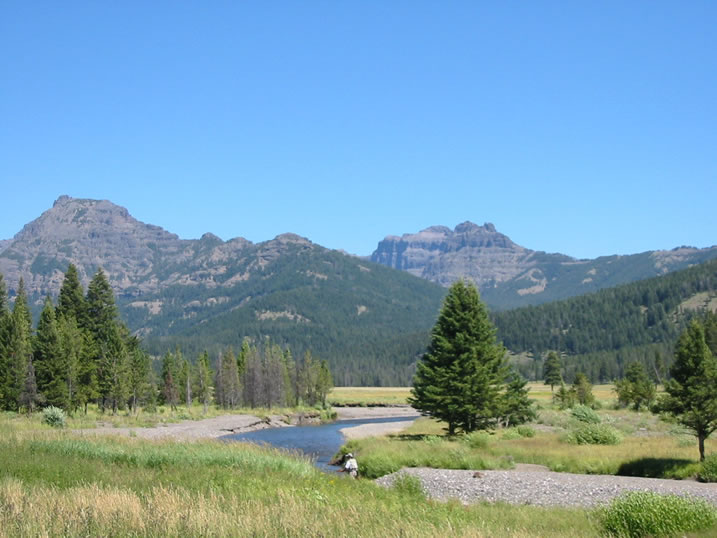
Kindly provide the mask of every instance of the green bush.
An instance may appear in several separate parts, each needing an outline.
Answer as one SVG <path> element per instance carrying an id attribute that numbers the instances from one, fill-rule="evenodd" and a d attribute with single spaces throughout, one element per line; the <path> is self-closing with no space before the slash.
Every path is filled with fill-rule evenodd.
<path id="1" fill-rule="evenodd" d="M 50 426 L 58 428 L 64 428 L 66 425 L 66 415 L 64 411 L 60 408 L 54 406 L 50 406 L 43 409 L 42 413 L 43 419 L 42 417 L 43 423 L 47 424 Z"/>
<path id="2" fill-rule="evenodd" d="M 528 426 L 523 425 L 504 430 L 502 435 L 502 439 L 507 440 L 519 439 L 522 438 L 529 437 L 531 438 L 535 436 L 535 430 Z"/>
<path id="3" fill-rule="evenodd" d="M 579 421 L 583 423 L 592 424 L 599 424 L 601 420 L 600 416 L 590 407 L 586 405 L 577 405 L 572 408 L 570 412 L 573 417 Z"/>
<path id="4" fill-rule="evenodd" d="M 487 447 L 491 440 L 491 434 L 485 431 L 477 431 L 464 435 L 463 440 L 470 448 L 479 449 Z"/>
<path id="5" fill-rule="evenodd" d="M 439 436 L 435 435 L 426 435 L 423 439 L 424 442 L 431 445 L 435 445 L 440 444 L 443 442 L 443 438 Z"/>
<path id="6" fill-rule="evenodd" d="M 660 495 L 656 493 L 639 491 L 628 493 L 617 498 L 607 507 L 599 511 L 598 515 L 603 529 L 608 535 L 624 537 L 669 536 L 708 529 L 717 524 L 717 509 L 702 499 L 683 497 L 675 495 Z"/>
<path id="7" fill-rule="evenodd" d="M 511 440 L 518 439 L 522 438 L 522 437 L 519 432 L 515 429 L 511 428 L 512 429 L 507 429 L 503 431 L 502 438 L 504 440 Z"/>
<path id="8" fill-rule="evenodd" d="M 405 495 L 415 499 L 425 499 L 426 495 L 425 491 L 420 480 L 417 476 L 412 475 L 402 472 L 395 479 L 392 485 L 393 489 Z"/>
<path id="9" fill-rule="evenodd" d="M 617 430 L 607 425 L 599 424 L 583 424 L 577 429 L 567 434 L 566 439 L 568 443 L 581 445 L 590 444 L 615 445 L 620 443 L 622 439 Z"/>
<path id="10" fill-rule="evenodd" d="M 701 468 L 698 475 L 698 479 L 703 482 L 717 482 L 717 453 L 713 453 L 705 457 L 705 460 L 701 463 Z"/>

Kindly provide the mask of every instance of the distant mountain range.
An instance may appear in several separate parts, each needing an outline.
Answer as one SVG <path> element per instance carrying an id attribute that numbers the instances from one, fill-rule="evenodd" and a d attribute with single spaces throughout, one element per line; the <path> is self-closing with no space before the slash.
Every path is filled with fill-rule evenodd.
<path id="1" fill-rule="evenodd" d="M 489 224 L 480 226 L 467 222 L 452 229 L 438 226 L 400 237 L 385 237 L 369 260 L 321 247 L 300 236 L 288 233 L 258 244 L 239 237 L 225 242 L 210 233 L 197 240 L 185 240 L 159 227 L 135 220 L 126 209 L 104 200 L 77 199 L 62 195 L 47 212 L 28 224 L 10 240 L 0 241 L 0 268 L 12 297 L 21 276 L 36 310 L 46 295 L 56 296 L 69 263 L 75 263 L 85 287 L 98 267 L 103 267 L 115 291 L 123 317 L 151 351 L 158 354 L 178 344 L 190 354 L 208 348 L 215 351 L 226 345 L 238 346 L 245 335 L 259 341 L 267 336 L 300 354 L 309 349 L 330 362 L 340 384 L 406 384 L 434 321 L 447 285 L 459 277 L 477 282 L 485 300 L 494 310 L 568 297 L 673 271 L 717 257 L 717 247 L 702 249 L 683 247 L 674 250 L 584 260 L 529 250 L 516 244 Z"/>
<path id="2" fill-rule="evenodd" d="M 625 256 L 607 256 L 589 260 L 578 260 L 562 254 L 554 254 L 531 250 L 516 244 L 489 223 L 480 226 L 465 221 L 453 230 L 444 226 L 434 226 L 413 234 L 385 237 L 371 256 L 371 261 L 408 272 L 416 276 L 447 286 L 459 278 L 468 278 L 479 286 L 483 298 L 493 309 L 505 309 L 548 302 L 596 291 L 600 289 L 664 274 L 717 258 L 717 246 L 704 249 L 680 247 L 667 251 L 653 251 Z"/>

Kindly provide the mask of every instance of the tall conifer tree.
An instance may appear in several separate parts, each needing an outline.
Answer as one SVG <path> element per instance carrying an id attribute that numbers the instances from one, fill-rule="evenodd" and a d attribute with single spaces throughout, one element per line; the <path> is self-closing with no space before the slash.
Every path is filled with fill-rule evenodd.
<path id="1" fill-rule="evenodd" d="M 57 316 L 73 317 L 79 327 L 86 328 L 89 323 L 86 303 L 82 286 L 80 282 L 77 269 L 74 264 L 70 264 L 64 276 L 63 282 L 60 290 L 56 312 Z"/>
<path id="2" fill-rule="evenodd" d="M 680 337 L 675 352 L 675 361 L 670 371 L 672 377 L 665 386 L 667 394 L 661 400 L 658 408 L 675 416 L 680 423 L 693 431 L 698 440 L 698 446 L 701 462 L 705 457 L 705 441 L 717 428 L 717 359 L 711 352 L 706 342 L 704 326 L 699 320 L 693 320 Z"/>
<path id="3" fill-rule="evenodd" d="M 19 284 L 14 306 L 9 325 L 6 354 L 7 358 L 7 368 L 3 390 L 3 404 L 6 409 L 15 410 L 19 409 L 20 396 L 24 391 L 27 380 L 27 373 L 28 365 L 32 355 L 32 323 L 23 281 L 21 277 Z"/>
<path id="4" fill-rule="evenodd" d="M 496 342 L 494 327 L 474 285 L 458 280 L 450 288 L 432 333 L 428 350 L 418 365 L 409 402 L 425 415 L 439 419 L 447 423 L 450 436 L 459 430 L 468 432 L 491 427 L 497 423 L 501 413 L 501 390 L 505 388 L 506 370 L 504 348 Z"/>

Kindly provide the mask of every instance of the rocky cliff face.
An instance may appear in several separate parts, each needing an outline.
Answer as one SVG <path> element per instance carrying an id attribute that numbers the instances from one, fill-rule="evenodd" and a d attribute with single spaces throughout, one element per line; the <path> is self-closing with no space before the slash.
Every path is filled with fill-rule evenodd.
<path id="1" fill-rule="evenodd" d="M 87 284 L 98 267 L 102 267 L 115 291 L 119 296 L 136 296 L 157 291 L 175 285 L 230 286 L 246 277 L 247 271 L 260 269 L 287 249 L 288 244 L 310 249 L 313 245 L 309 240 L 290 234 L 256 245 L 243 238 L 236 238 L 225 242 L 213 234 L 205 234 L 200 240 L 183 240 L 159 227 L 143 223 L 132 217 L 126 209 L 105 200 L 77 199 L 62 195 L 50 209 L 28 224 L 11 240 L 0 246 L 0 270 L 12 295 L 20 278 L 24 278 L 28 293 L 37 297 L 58 294 L 68 264 L 74 263 L 78 268 L 83 284 Z"/>
<path id="2" fill-rule="evenodd" d="M 469 278 L 480 287 L 509 280 L 517 276 L 536 263 L 532 260 L 534 252 L 516 244 L 503 234 L 497 231 L 493 224 L 487 223 L 481 226 L 468 222 L 457 225 L 454 230 L 444 226 L 434 226 L 413 234 L 405 234 L 401 237 L 389 236 L 379 243 L 378 247 L 371 257 L 371 261 L 403 270 L 415 275 L 447 286 L 459 278 Z"/>
<path id="3" fill-rule="evenodd" d="M 516 244 L 489 223 L 479 226 L 470 222 L 464 222 L 453 229 L 443 226 L 434 226 L 413 234 L 385 237 L 371 256 L 372 261 L 395 268 L 446 286 L 461 278 L 471 280 L 480 288 L 484 300 L 495 309 L 510 308 L 562 299 L 633 281 L 660 275 L 712 259 L 717 258 L 717 247 L 702 249 L 682 247 L 668 251 L 656 251 L 624 256 L 608 256 L 590 260 L 577 260 L 565 255 L 534 251 Z"/>

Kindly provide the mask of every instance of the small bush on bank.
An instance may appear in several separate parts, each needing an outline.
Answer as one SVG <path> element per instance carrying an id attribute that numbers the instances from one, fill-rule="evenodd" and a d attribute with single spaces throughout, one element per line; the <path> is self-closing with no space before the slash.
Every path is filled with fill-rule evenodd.
<path id="1" fill-rule="evenodd" d="M 708 529 L 717 523 L 717 511 L 712 505 L 701 499 L 683 497 L 675 495 L 661 495 L 651 492 L 632 492 L 616 498 L 610 505 L 599 512 L 599 518 L 603 529 L 608 535 L 624 537 L 669 536 Z"/>
<path id="2" fill-rule="evenodd" d="M 525 425 L 521 425 L 515 428 L 515 430 L 519 433 L 521 437 L 527 438 L 531 438 L 535 436 L 536 432 L 532 427 Z"/>
<path id="3" fill-rule="evenodd" d="M 43 409 L 42 414 L 42 419 L 44 423 L 52 427 L 60 428 L 64 428 L 66 425 L 66 415 L 64 411 L 60 408 L 54 406 L 50 406 Z"/>
<path id="4" fill-rule="evenodd" d="M 580 422 L 588 424 L 599 424 L 601 420 L 600 416 L 590 407 L 586 405 L 577 405 L 570 410 L 571 415 Z"/>
<path id="5" fill-rule="evenodd" d="M 713 453 L 707 456 L 706 456 L 704 461 L 702 462 L 700 472 L 699 470 L 698 479 L 702 482 L 717 482 L 717 453 Z"/>
<path id="6" fill-rule="evenodd" d="M 521 425 L 514 428 L 507 429 L 503 432 L 502 437 L 503 440 L 510 440 L 524 438 L 531 438 L 535 436 L 535 430 L 530 427 L 525 425 Z"/>
<path id="7" fill-rule="evenodd" d="M 566 435 L 565 439 L 567 443 L 582 445 L 590 444 L 609 445 L 615 445 L 620 443 L 622 439 L 617 430 L 607 425 L 599 424 L 585 424 Z"/>
<path id="8" fill-rule="evenodd" d="M 405 495 L 415 499 L 426 499 L 426 494 L 419 477 L 402 472 L 395 479 L 392 485 L 393 489 Z"/>
<path id="9" fill-rule="evenodd" d="M 479 449 L 486 448 L 489 444 L 491 440 L 491 434 L 485 431 L 477 431 L 464 435 L 463 440 L 469 447 L 475 449 Z"/>

